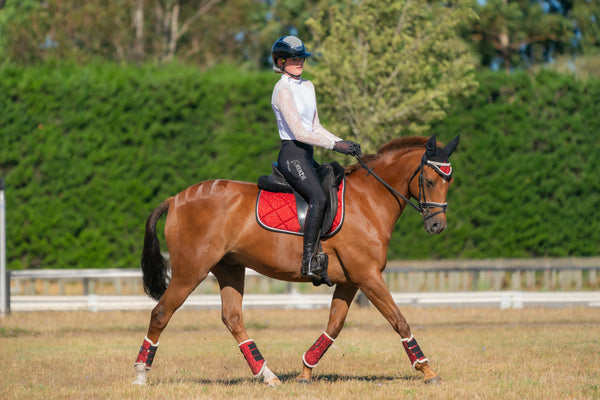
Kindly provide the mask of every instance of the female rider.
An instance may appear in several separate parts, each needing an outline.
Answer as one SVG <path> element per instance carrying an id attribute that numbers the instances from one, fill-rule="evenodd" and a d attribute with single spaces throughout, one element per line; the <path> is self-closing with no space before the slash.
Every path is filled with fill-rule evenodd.
<path id="1" fill-rule="evenodd" d="M 321 185 L 315 167 L 316 163 L 313 158 L 313 145 L 334 150 L 347 155 L 361 155 L 360 144 L 343 140 L 324 128 L 319 121 L 314 86 L 310 81 L 301 78 L 305 58 L 310 56 L 301 40 L 294 36 L 283 36 L 276 40 L 271 50 L 274 72 L 283 74 L 274 87 L 271 103 L 276 117 L 279 133 L 282 143 L 277 162 L 279 168 L 288 181 L 308 202 L 308 209 L 304 227 L 304 242 L 301 271 L 302 275 L 317 279 L 325 279 L 323 266 L 318 265 L 315 255 L 318 246 L 320 230 L 327 203 L 327 195 Z"/>

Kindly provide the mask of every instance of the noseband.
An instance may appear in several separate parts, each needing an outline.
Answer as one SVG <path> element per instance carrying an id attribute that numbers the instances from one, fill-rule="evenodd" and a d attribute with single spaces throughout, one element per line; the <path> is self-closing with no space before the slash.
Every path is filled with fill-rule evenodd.
<path id="1" fill-rule="evenodd" d="M 418 204 L 415 204 L 398 192 L 380 177 L 370 168 L 365 164 L 359 156 L 355 156 L 359 163 L 368 171 L 367 176 L 371 174 L 391 192 L 395 196 L 402 199 L 423 216 L 424 220 L 431 218 L 441 213 L 446 213 L 447 209 L 447 202 L 442 203 L 426 201 L 424 186 L 424 165 L 428 166 L 433 169 L 445 180 L 449 180 L 452 175 L 452 168 L 450 167 L 450 163 L 444 163 L 428 160 L 425 155 L 421 158 L 421 162 L 413 174 L 408 184 L 410 192 L 410 185 L 417 174 L 419 174 L 419 182 Z M 424 216 L 425 211 L 432 208 L 440 208 L 440 210 L 434 213 Z"/>

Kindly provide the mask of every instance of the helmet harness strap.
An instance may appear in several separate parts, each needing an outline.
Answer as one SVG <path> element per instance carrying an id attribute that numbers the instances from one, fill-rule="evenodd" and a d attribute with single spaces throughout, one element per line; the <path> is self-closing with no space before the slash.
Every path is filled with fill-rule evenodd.
<path id="1" fill-rule="evenodd" d="M 293 78 L 300 78 L 301 76 L 301 74 L 296 75 L 291 73 L 287 71 L 286 72 L 285 65 L 287 60 L 282 58 L 282 67 L 281 67 L 284 74 L 286 74 L 292 77 Z"/>

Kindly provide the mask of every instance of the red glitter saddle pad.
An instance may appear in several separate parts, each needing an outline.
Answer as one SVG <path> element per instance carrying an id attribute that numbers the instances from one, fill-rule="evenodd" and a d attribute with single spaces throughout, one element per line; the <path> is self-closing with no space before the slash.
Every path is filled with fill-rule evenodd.
<path id="1" fill-rule="evenodd" d="M 303 236 L 298 219 L 295 196 L 291 193 L 278 193 L 260 190 L 258 195 L 256 207 L 256 217 L 260 226 L 266 229 L 277 232 L 294 234 Z M 331 227 L 323 237 L 326 238 L 333 236 L 338 232 L 342 225 L 344 217 L 344 202 L 345 180 L 342 180 L 337 192 L 337 201 L 338 205 L 336 214 Z"/>

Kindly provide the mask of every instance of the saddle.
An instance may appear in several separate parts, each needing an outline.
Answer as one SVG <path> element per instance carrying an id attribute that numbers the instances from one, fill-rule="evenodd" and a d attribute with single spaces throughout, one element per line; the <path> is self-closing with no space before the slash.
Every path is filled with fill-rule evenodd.
<path id="1" fill-rule="evenodd" d="M 260 225 L 267 229 L 299 235 L 303 235 L 303 229 L 308 209 L 308 203 L 287 181 L 279 169 L 276 162 L 272 162 L 272 174 L 260 176 L 257 183 L 260 190 L 257 201 L 257 219 Z M 344 168 L 335 161 L 329 164 L 322 164 L 317 167 L 317 172 L 322 186 L 328 197 L 328 202 L 321 229 L 321 238 L 327 238 L 333 236 L 341 227 L 343 216 Z M 279 224 L 272 224 L 265 216 L 272 213 L 277 213 Z M 290 214 L 295 207 L 295 215 Z M 295 206 L 290 204 L 295 201 Z M 270 205 L 262 204 L 266 202 Z M 263 193 L 265 191 L 271 194 Z M 280 194 L 288 194 L 287 196 Z"/>

